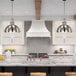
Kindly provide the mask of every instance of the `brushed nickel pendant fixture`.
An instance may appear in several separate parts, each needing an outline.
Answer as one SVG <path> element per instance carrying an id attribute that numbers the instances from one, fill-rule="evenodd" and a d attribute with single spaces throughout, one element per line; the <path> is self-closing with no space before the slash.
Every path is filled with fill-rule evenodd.
<path id="1" fill-rule="evenodd" d="M 13 16 L 13 1 L 15 0 L 11 0 L 11 5 L 12 9 L 11 20 L 9 26 L 8 24 L 4 31 L 4 32 L 8 33 L 11 32 L 14 33 L 12 32 L 19 33 L 20 31 L 20 30 L 18 26 L 16 25 L 15 24 Z"/>
<path id="2" fill-rule="evenodd" d="M 67 32 L 72 33 L 72 31 L 71 27 L 67 24 L 65 16 L 65 1 L 67 0 L 63 0 L 64 4 L 64 15 L 62 25 L 59 26 L 56 31 L 59 32 Z"/>

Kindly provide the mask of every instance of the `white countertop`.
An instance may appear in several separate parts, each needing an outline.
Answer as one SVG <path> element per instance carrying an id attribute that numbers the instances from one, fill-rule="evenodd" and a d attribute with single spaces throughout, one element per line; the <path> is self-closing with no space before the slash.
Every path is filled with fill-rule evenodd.
<path id="1" fill-rule="evenodd" d="M 50 58 L 48 59 L 44 58 L 46 59 L 41 59 L 41 60 L 38 58 L 30 60 L 29 58 L 28 62 L 26 56 L 12 56 L 11 58 L 3 60 L 4 61 L 0 61 L 0 66 L 76 66 L 76 56 L 50 56 Z"/>

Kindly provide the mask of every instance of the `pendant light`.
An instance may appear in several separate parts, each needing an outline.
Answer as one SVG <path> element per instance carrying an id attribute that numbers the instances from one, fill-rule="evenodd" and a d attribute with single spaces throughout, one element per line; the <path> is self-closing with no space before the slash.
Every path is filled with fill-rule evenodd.
<path id="1" fill-rule="evenodd" d="M 4 32 L 8 33 L 11 32 L 14 33 L 12 32 L 19 33 L 20 31 L 20 30 L 18 26 L 16 25 L 15 24 L 13 16 L 13 4 L 14 0 L 11 0 L 11 5 L 12 9 L 11 14 L 12 12 L 11 19 L 9 26 L 8 24 L 4 31 Z"/>
<path id="2" fill-rule="evenodd" d="M 62 25 L 61 25 L 57 28 L 57 32 L 67 32 L 71 33 L 72 31 L 71 27 L 67 24 L 65 16 L 65 1 L 67 0 L 63 0 L 64 4 L 64 15 Z"/>

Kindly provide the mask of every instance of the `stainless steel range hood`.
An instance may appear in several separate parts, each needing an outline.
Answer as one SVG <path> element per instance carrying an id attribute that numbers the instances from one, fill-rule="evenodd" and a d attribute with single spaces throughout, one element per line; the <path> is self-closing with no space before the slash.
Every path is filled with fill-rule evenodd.
<path id="1" fill-rule="evenodd" d="M 40 20 L 36 20 L 32 21 L 32 24 L 30 28 L 26 33 L 26 37 L 51 37 L 50 34 L 50 33 L 46 27 L 44 21 Z"/>

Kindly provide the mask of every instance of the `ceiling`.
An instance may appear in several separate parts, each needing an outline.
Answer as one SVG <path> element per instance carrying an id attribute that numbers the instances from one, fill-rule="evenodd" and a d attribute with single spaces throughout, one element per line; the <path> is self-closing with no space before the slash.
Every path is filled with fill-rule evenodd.
<path id="1" fill-rule="evenodd" d="M 41 11 L 41 15 L 42 17 L 47 16 L 63 16 L 63 1 L 61 0 L 42 0 Z M 33 16 L 34 18 L 35 14 L 35 0 L 14 0 L 14 15 L 17 16 L 29 16 L 27 17 Z M 9 0 L 0 0 L 0 16 L 10 16 L 11 14 L 11 1 Z M 75 14 L 76 14 L 76 0 L 67 0 L 66 3 L 66 11 L 65 9 L 66 15 L 71 16 Z"/>

